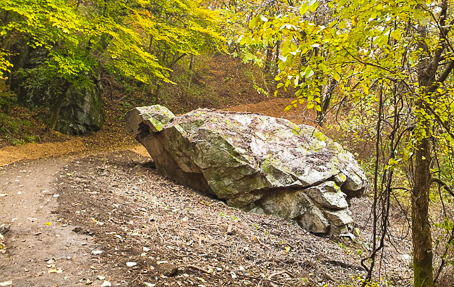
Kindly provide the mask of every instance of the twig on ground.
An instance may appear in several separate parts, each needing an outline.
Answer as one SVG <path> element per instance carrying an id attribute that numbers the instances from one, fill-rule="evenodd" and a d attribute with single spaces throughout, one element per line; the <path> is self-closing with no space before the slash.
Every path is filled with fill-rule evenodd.
<path id="1" fill-rule="evenodd" d="M 162 240 L 163 240 L 163 236 L 158 227 L 157 222 L 159 220 L 155 220 L 154 223 L 157 231 L 161 239 Z"/>
<path id="2" fill-rule="evenodd" d="M 259 243 L 259 244 L 263 246 L 269 250 L 270 250 L 272 249 L 268 246 L 264 244 L 260 241 L 258 237 L 255 237 L 255 238 Z"/>
<path id="3" fill-rule="evenodd" d="M 268 278 L 269 280 L 273 279 L 271 278 L 278 275 L 286 274 L 290 276 L 292 278 L 294 277 L 293 274 L 292 274 L 288 271 L 280 271 L 282 272 L 277 272 L 270 275 Z"/>
<path id="4" fill-rule="evenodd" d="M 209 274 L 213 273 L 209 270 L 208 271 L 200 267 L 193 265 L 184 265 L 179 267 L 180 268 L 192 268 L 203 272 Z"/>

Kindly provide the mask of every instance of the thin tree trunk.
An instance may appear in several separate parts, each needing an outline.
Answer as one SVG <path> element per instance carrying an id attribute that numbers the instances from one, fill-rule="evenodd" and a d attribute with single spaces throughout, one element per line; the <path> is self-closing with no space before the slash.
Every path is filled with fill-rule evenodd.
<path id="1" fill-rule="evenodd" d="M 151 35 L 150 35 L 148 51 L 151 52 L 153 40 L 153 36 Z"/>
<path id="2" fill-rule="evenodd" d="M 265 68 L 264 69 L 265 73 L 267 73 L 271 71 L 272 56 L 273 48 L 272 46 L 268 45 L 267 48 L 265 64 Z"/>
<path id="3" fill-rule="evenodd" d="M 162 83 L 158 80 L 157 79 L 156 83 L 155 98 L 156 104 L 159 104 L 159 98 L 160 90 L 162 86 Z"/>
<path id="4" fill-rule="evenodd" d="M 414 279 L 414 287 L 433 287 L 433 268 L 432 264 L 433 260 L 431 230 L 429 220 L 429 214 L 430 170 L 430 141 L 428 137 L 424 137 L 417 145 L 415 155 L 414 186 L 412 196 L 412 231 L 413 253 Z"/>
<path id="5" fill-rule="evenodd" d="M 433 287 L 433 258 L 431 229 L 429 221 L 429 213 L 430 173 L 430 163 L 431 149 L 430 132 L 429 128 L 431 124 L 423 115 L 429 112 L 422 96 L 431 95 L 430 90 L 434 83 L 437 74 L 439 53 L 434 53 L 434 59 L 426 58 L 422 59 L 417 70 L 419 87 L 421 87 L 421 91 L 420 98 L 416 102 L 416 109 L 415 114 L 422 113 L 418 118 L 419 122 L 415 137 L 417 138 L 413 175 L 414 186 L 411 194 L 412 210 L 411 216 L 412 220 L 413 267 L 414 271 L 414 287 Z M 427 39 L 427 27 L 422 26 L 418 32 L 421 39 L 418 44 L 418 48 L 429 53 L 427 43 L 423 40 Z"/>
<path id="6" fill-rule="evenodd" d="M 277 74 L 278 72 L 278 68 L 279 68 L 278 64 L 280 52 L 280 48 L 281 42 L 279 39 L 276 44 L 276 51 L 275 53 L 273 67 L 272 72 L 273 74 Z"/>
<path id="7" fill-rule="evenodd" d="M 195 62 L 195 58 L 194 55 L 191 55 L 189 67 L 189 69 L 192 73 L 194 66 Z"/>
<path id="8" fill-rule="evenodd" d="M 194 72 L 193 71 L 194 66 L 195 62 L 195 58 L 194 55 L 191 55 L 189 69 L 189 75 L 187 88 L 186 93 L 186 104 L 189 105 L 189 98 L 191 85 L 193 77 Z"/>

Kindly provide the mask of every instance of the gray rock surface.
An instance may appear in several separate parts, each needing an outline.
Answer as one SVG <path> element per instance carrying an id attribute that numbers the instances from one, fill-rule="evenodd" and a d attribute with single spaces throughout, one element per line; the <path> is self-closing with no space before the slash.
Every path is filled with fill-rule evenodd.
<path id="1" fill-rule="evenodd" d="M 30 109 L 39 108 L 47 108 L 53 111 L 58 98 L 64 98 L 60 113 L 56 127 L 58 131 L 66 134 L 79 135 L 100 130 L 104 122 L 105 117 L 104 110 L 104 103 L 101 96 L 102 92 L 102 88 L 99 81 L 89 76 L 81 76 L 79 81 L 71 83 L 59 76 L 50 72 L 45 63 L 48 59 L 48 52 L 44 49 L 35 49 L 29 55 L 23 56 L 23 59 L 17 59 L 18 64 L 21 68 L 14 72 L 11 88 L 16 94 L 20 104 Z"/>
<path id="2" fill-rule="evenodd" d="M 351 154 L 313 127 L 295 124 L 290 121 L 256 114 L 227 112 L 199 109 L 177 117 L 165 107 L 156 105 L 148 107 L 138 107 L 131 111 L 127 120 L 127 126 L 136 136 L 137 140 L 145 146 L 154 160 L 157 168 L 161 173 L 182 183 L 193 187 L 227 202 L 231 206 L 258 213 L 273 214 L 284 218 L 314 233 L 335 234 L 347 232 L 352 222 L 346 197 L 361 197 L 368 183 L 363 171 Z"/>

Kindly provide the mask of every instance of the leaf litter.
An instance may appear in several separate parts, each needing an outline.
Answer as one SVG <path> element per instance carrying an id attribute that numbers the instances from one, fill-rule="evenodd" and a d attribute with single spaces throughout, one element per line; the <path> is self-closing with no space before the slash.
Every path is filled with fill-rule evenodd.
<path id="1" fill-rule="evenodd" d="M 127 151 L 91 156 L 73 161 L 62 171 L 56 186 L 60 195 L 58 212 L 64 224 L 75 226 L 79 232 L 90 232 L 102 253 L 92 254 L 93 260 L 103 265 L 110 283 L 121 282 L 120 286 L 221 286 L 225 285 L 240 286 L 338 286 L 342 283 L 357 282 L 357 276 L 364 276 L 365 272 L 360 263 L 361 257 L 355 250 L 366 249 L 370 234 L 368 211 L 363 208 L 369 205 L 368 199 L 356 199 L 352 201 L 352 208 L 356 221 L 363 235 L 354 241 L 347 238 L 329 238 L 316 236 L 277 217 L 253 214 L 229 207 L 223 202 L 200 194 L 193 190 L 163 177 L 150 167 L 151 158 Z M 409 239 L 403 239 L 398 251 L 388 247 L 382 257 L 384 263 L 379 275 L 391 280 L 400 286 L 408 286 L 410 267 L 408 263 L 400 259 L 398 252 L 408 252 L 410 244 Z M 71 173 L 71 178 L 65 175 Z"/>

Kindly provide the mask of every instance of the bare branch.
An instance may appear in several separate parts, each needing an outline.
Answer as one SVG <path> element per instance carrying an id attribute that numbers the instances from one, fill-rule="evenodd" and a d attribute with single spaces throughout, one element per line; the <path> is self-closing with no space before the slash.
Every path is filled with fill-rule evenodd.
<path id="1" fill-rule="evenodd" d="M 444 182 L 441 180 L 437 178 L 432 178 L 431 177 L 430 184 L 435 183 L 439 184 L 442 187 L 452 196 L 454 197 L 454 193 L 450 187 Z"/>

